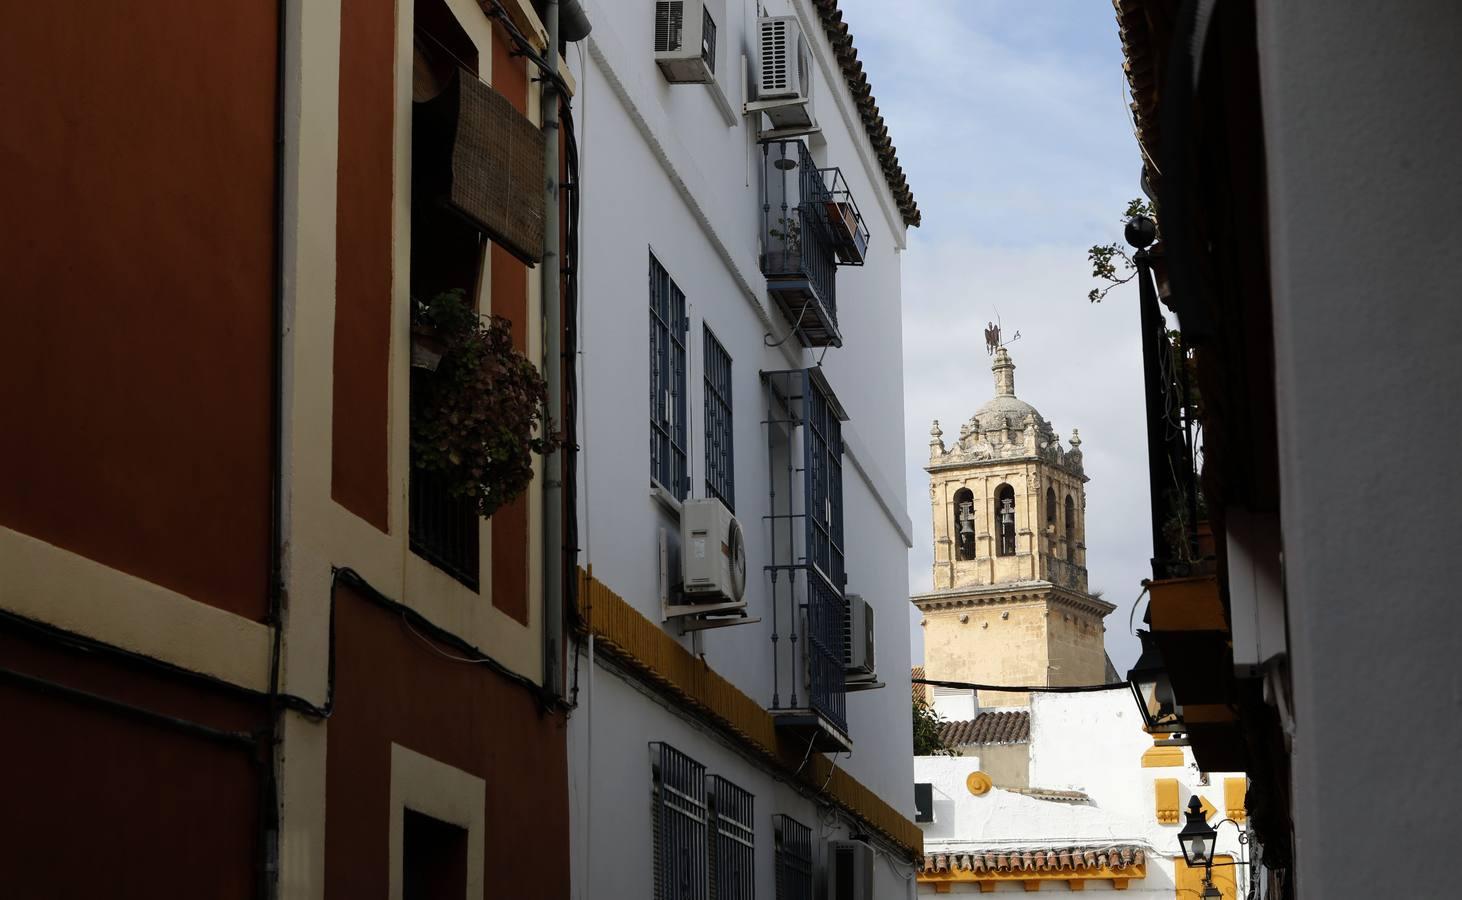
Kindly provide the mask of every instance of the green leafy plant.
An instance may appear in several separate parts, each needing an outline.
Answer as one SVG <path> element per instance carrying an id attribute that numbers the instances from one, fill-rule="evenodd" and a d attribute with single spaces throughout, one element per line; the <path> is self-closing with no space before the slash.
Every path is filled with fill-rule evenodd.
<path id="1" fill-rule="evenodd" d="M 769 235 L 780 240 L 784 243 L 786 254 L 795 255 L 800 252 L 802 236 L 800 221 L 797 217 L 778 217 L 777 222 L 780 227 L 774 227 L 768 230 Z"/>
<path id="2" fill-rule="evenodd" d="M 958 754 L 944 742 L 940 733 L 940 726 L 945 722 L 934 709 L 923 701 L 915 697 L 912 702 L 913 730 L 913 750 L 915 756 L 927 756 L 934 755 L 953 756 Z"/>
<path id="3" fill-rule="evenodd" d="M 1088 251 L 1088 259 L 1092 266 L 1092 277 L 1108 283 L 1102 287 L 1092 289 L 1087 295 L 1089 302 L 1100 302 L 1110 290 L 1131 280 L 1136 275 L 1136 265 L 1124 246 L 1116 242 L 1092 246 Z M 1126 224 L 1139 215 L 1156 219 L 1152 205 L 1138 197 L 1130 201 L 1121 221 Z"/>
<path id="4" fill-rule="evenodd" d="M 440 474 L 453 498 L 473 498 L 479 515 L 487 517 L 526 489 L 533 479 L 532 455 L 544 453 L 563 440 L 547 419 L 547 385 L 533 364 L 513 347 L 510 322 L 496 315 L 483 319 L 464 298 L 463 291 L 456 289 L 437 295 L 427 304 L 414 303 L 413 332 L 429 334 L 443 350 L 436 370 L 416 373 L 411 410 L 411 463 L 415 468 Z"/>

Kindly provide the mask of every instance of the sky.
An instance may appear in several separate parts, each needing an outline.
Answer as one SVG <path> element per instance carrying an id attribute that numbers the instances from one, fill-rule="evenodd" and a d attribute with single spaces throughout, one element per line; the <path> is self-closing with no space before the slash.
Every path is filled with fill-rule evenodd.
<path id="1" fill-rule="evenodd" d="M 1034 3 L 1011 0 L 904 0 L 892 16 L 887 0 L 839 0 L 922 216 L 903 258 L 907 487 L 915 541 L 909 557 L 911 591 L 931 590 L 932 542 L 927 473 L 930 422 L 937 417 L 948 440 L 994 391 L 984 340 L 985 323 L 999 316 L 1014 360 L 1017 396 L 1034 405 L 1066 440 L 1079 427 L 1087 475 L 1087 550 L 1090 587 L 1119 607 L 1107 620 L 1107 649 L 1120 673 L 1134 663 L 1139 647 L 1128 626 L 1129 613 L 1149 572 L 1150 538 L 1136 285 L 1118 287 L 1099 305 L 1085 297 L 1094 285 L 1085 251 L 1093 244 L 1122 240 L 1121 213 L 1139 194 L 1140 159 L 1126 107 L 1120 46 L 1111 3 L 1075 0 Z M 914 661 L 922 661 L 922 630 L 911 606 Z"/>

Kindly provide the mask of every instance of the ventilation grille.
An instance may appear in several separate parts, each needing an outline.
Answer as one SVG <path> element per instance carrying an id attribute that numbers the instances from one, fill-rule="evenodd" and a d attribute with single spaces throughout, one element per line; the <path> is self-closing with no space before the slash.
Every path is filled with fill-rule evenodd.
<path id="1" fill-rule="evenodd" d="M 680 50 L 683 45 L 684 37 L 683 30 L 684 0 L 657 0 L 656 5 L 655 30 L 655 44 L 654 48 L 656 52 L 672 52 Z"/>
<path id="2" fill-rule="evenodd" d="M 789 89 L 789 30 L 787 21 L 773 20 L 761 22 L 761 88 L 763 93 L 784 92 Z"/>

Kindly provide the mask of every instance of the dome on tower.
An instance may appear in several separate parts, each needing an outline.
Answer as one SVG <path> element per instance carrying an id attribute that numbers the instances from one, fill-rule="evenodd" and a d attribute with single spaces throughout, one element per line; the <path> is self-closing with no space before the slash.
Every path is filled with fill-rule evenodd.
<path id="1" fill-rule="evenodd" d="M 1028 417 L 1033 417 L 1036 429 L 1042 440 L 1047 442 L 1055 440 L 1054 431 L 1050 425 L 1032 405 L 1016 397 L 1014 389 L 1014 365 L 1007 350 L 1003 347 L 997 349 L 992 367 L 995 377 L 996 395 L 978 409 L 970 421 L 971 425 L 977 425 L 981 432 L 1002 430 L 1008 428 L 1018 431 L 1023 430 Z"/>

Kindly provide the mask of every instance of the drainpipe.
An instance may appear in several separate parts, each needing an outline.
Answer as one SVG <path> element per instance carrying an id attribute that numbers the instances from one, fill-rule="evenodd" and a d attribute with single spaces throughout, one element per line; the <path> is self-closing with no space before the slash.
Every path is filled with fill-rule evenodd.
<path id="1" fill-rule="evenodd" d="M 541 79 L 542 129 L 545 139 L 545 191 L 544 252 L 540 270 L 544 329 L 544 371 L 548 397 L 548 421 L 562 428 L 562 326 L 559 194 L 559 90 L 548 76 Z M 556 446 L 549 451 L 544 466 L 543 497 L 544 610 L 543 621 L 543 689 L 546 701 L 554 705 L 563 698 L 562 670 L 564 573 L 563 452 Z M 559 0 L 548 0 L 543 11 L 548 41 L 544 56 L 549 74 L 558 72 L 560 29 Z"/>

